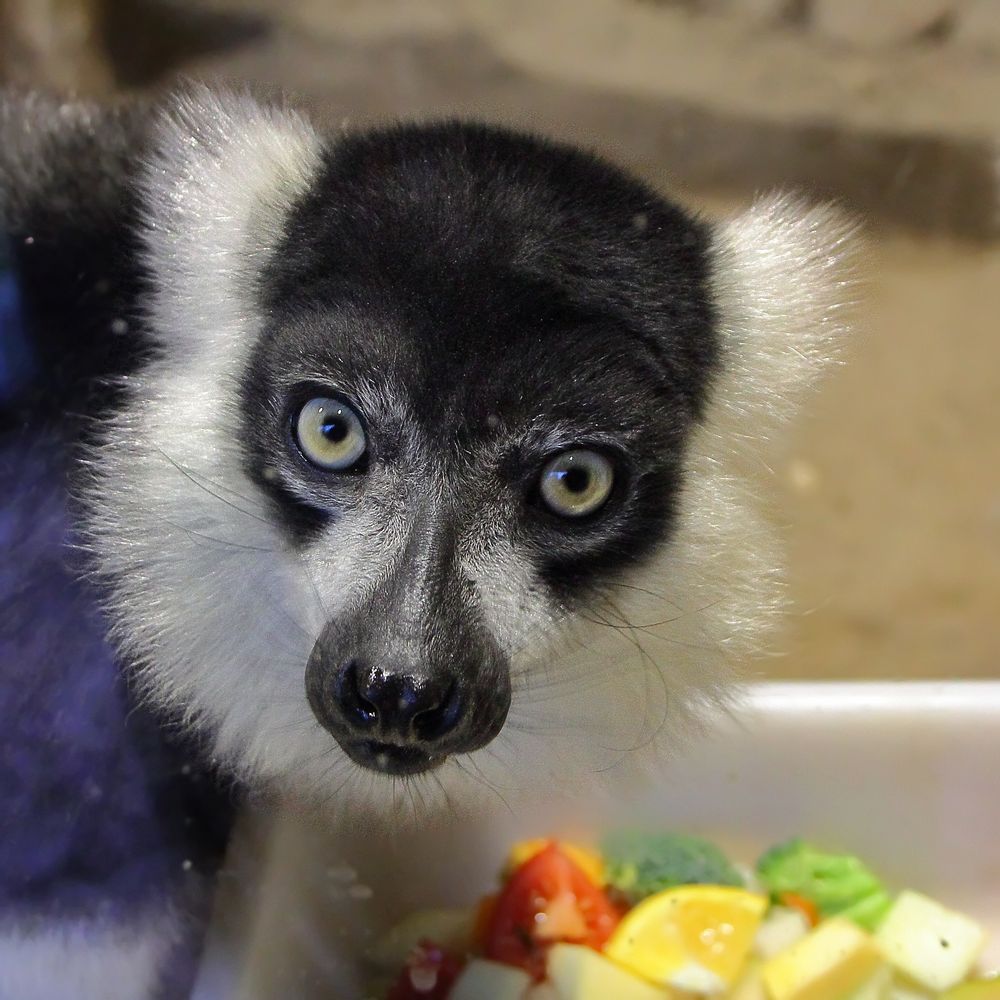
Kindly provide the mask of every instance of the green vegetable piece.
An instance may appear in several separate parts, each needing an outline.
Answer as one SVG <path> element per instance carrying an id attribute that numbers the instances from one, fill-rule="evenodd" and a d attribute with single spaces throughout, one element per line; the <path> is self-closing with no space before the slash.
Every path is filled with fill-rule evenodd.
<path id="1" fill-rule="evenodd" d="M 757 869 L 759 878 L 776 902 L 784 893 L 795 893 L 814 903 L 823 918 L 839 915 L 867 930 L 873 930 L 887 913 L 892 901 L 883 884 L 860 859 L 852 855 L 839 855 L 824 852 L 797 838 L 772 848 L 759 859 Z"/>
<path id="2" fill-rule="evenodd" d="M 877 891 L 840 911 L 839 915 L 853 922 L 864 929 L 871 931 L 878 927 L 892 906 L 894 899 L 883 889 Z"/>
<path id="3" fill-rule="evenodd" d="M 655 893 L 678 885 L 699 884 L 742 886 L 744 881 L 722 852 L 713 844 L 698 837 L 667 833 L 650 833 L 626 830 L 613 833 L 604 839 L 600 849 L 604 859 L 607 882 L 633 905 Z"/>

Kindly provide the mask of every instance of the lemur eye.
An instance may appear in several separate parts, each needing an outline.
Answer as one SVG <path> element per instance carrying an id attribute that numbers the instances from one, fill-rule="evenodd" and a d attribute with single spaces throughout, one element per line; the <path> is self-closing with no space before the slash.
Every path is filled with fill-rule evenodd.
<path id="1" fill-rule="evenodd" d="M 322 397 L 309 400 L 300 410 L 295 423 L 295 431 L 298 444 L 306 458 L 315 465 L 325 470 L 345 470 L 355 465 L 366 452 L 367 444 L 364 428 L 358 416 L 352 408 L 340 400 Z"/>
<path id="2" fill-rule="evenodd" d="M 606 502 L 611 493 L 614 481 L 614 471 L 611 462 L 599 453 L 584 449 L 573 449 L 562 453 L 548 463 L 542 473 L 540 485 L 541 496 L 547 506 L 555 513 L 563 517 L 578 518 L 595 512 Z"/>

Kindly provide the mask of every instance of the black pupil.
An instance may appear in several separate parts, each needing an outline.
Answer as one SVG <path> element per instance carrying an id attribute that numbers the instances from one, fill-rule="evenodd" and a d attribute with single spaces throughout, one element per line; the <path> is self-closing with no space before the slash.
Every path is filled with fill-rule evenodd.
<path id="1" fill-rule="evenodd" d="M 582 468 L 574 467 L 565 471 L 562 477 L 562 481 L 566 489 L 573 493 L 579 494 L 585 492 L 589 485 L 590 479 L 590 475 L 588 471 Z"/>
<path id="2" fill-rule="evenodd" d="M 348 436 L 349 430 L 349 424 L 337 414 L 326 418 L 321 425 L 320 430 L 324 437 L 328 440 L 335 443 L 340 443 Z"/>

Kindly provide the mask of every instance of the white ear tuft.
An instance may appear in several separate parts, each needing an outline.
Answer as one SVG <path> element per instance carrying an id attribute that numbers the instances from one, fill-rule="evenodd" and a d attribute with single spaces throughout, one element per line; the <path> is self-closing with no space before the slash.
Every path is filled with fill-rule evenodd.
<path id="1" fill-rule="evenodd" d="M 811 206 L 795 197 L 777 194 L 760 200 L 742 214 L 715 229 L 712 284 L 722 351 L 721 370 L 713 388 L 710 409 L 716 432 L 732 436 L 729 442 L 766 443 L 799 408 L 804 391 L 812 387 L 821 373 L 838 357 L 849 325 L 848 316 L 854 293 L 853 260 L 857 247 L 857 224 L 832 205 Z"/>
<path id="2" fill-rule="evenodd" d="M 145 241 L 154 284 L 153 321 L 161 340 L 187 347 L 185 334 L 195 337 L 235 334 L 247 319 L 246 310 L 253 298 L 251 283 L 280 238 L 287 214 L 315 174 L 321 155 L 321 139 L 301 115 L 286 108 L 263 106 L 248 96 L 215 92 L 196 86 L 171 99 L 154 129 L 151 150 L 141 184 L 145 213 Z"/>
<path id="3" fill-rule="evenodd" d="M 742 215 L 715 227 L 712 251 L 712 289 L 722 353 L 703 419 L 692 435 L 686 461 L 687 473 L 667 570 L 660 569 L 649 589 L 666 590 L 673 605 L 700 609 L 696 616 L 706 636 L 735 660 L 763 646 L 783 606 L 782 572 L 784 564 L 779 538 L 767 517 L 764 482 L 769 477 L 772 446 L 780 443 L 780 431 L 799 408 L 804 394 L 839 355 L 846 334 L 854 283 L 852 270 L 857 225 L 830 206 L 812 207 L 786 195 L 760 200 Z M 691 670 L 710 678 L 708 653 L 701 655 Z"/>

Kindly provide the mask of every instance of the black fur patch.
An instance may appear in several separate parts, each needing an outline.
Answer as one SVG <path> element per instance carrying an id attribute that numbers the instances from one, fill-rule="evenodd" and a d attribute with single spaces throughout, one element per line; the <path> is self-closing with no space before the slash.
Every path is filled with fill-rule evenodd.
<path id="1" fill-rule="evenodd" d="M 500 468 L 494 490 L 511 495 L 518 513 L 509 529 L 537 553 L 538 567 L 550 585 L 567 598 L 648 553 L 669 533 L 686 434 L 702 412 L 718 351 L 708 290 L 708 227 L 614 167 L 568 147 L 490 127 L 449 122 L 427 126 L 403 126 L 341 138 L 327 150 L 319 176 L 288 219 L 284 241 L 258 287 L 269 328 L 256 351 L 245 386 L 252 463 L 283 445 L 272 418 L 288 404 L 277 386 L 295 373 L 328 372 L 330 384 L 347 394 L 364 381 L 398 385 L 423 438 L 456 475 L 499 428 L 524 438 Z M 548 516 L 530 501 L 546 454 L 538 432 L 548 426 L 570 427 L 574 444 L 600 443 L 619 453 L 617 491 L 600 516 L 579 524 Z M 373 461 L 392 461 L 411 427 L 375 426 Z M 302 541 L 300 502 L 280 503 L 291 534 Z M 316 486 L 336 507 L 336 488 Z"/>
<path id="2" fill-rule="evenodd" d="M 118 108 L 66 103 L 45 96 L 0 95 L 0 229 L 9 239 L 38 376 L 14 404 L 21 421 L 58 428 L 66 440 L 76 440 L 91 418 L 109 409 L 119 396 L 110 381 L 134 371 L 149 351 L 149 338 L 140 314 L 145 283 L 137 231 L 139 208 L 135 177 L 148 143 L 149 108 L 139 102 Z"/>

